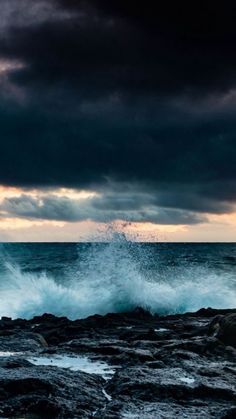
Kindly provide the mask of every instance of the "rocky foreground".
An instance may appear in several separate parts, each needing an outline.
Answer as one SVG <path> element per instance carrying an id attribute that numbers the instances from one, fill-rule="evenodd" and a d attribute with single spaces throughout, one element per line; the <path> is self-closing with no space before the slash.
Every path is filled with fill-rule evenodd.
<path id="1" fill-rule="evenodd" d="M 163 317 L 154 316 L 138 308 L 133 313 L 117 314 L 110 314 L 103 317 L 97 315 L 83 320 L 71 321 L 66 318 L 57 318 L 51 315 L 45 315 L 29 321 L 2 318 L 0 322 L 0 418 L 36 419 L 41 418 L 146 418 L 236 418 L 236 310 L 220 310 L 203 309 L 196 313 Z M 76 360 L 78 355 L 89 358 L 94 364 L 94 374 L 56 366 L 54 361 L 67 356 Z M 110 366 L 108 374 L 98 374 L 95 368 L 97 361 L 105 362 Z M 32 359 L 40 364 L 42 360 L 50 365 L 34 365 Z"/>

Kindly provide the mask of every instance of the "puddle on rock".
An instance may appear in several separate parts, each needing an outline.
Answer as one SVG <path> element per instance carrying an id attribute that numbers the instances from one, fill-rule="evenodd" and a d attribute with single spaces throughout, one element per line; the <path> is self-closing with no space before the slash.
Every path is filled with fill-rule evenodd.
<path id="1" fill-rule="evenodd" d="M 4 351 L 0 351 L 0 357 L 8 357 L 21 355 L 24 353 L 20 352 L 16 352 Z"/>
<path id="2" fill-rule="evenodd" d="M 188 377 L 180 377 L 180 381 L 181 381 L 187 384 L 193 384 L 195 381 L 195 379 Z"/>
<path id="3" fill-rule="evenodd" d="M 49 357 L 44 356 L 32 357 L 26 359 L 34 365 L 41 366 L 55 366 L 61 368 L 69 369 L 72 371 L 82 371 L 90 374 L 94 374 L 101 375 L 105 380 L 111 379 L 115 372 L 115 368 L 110 366 L 104 362 L 100 361 L 91 361 L 88 357 L 84 356 L 57 355 Z"/>

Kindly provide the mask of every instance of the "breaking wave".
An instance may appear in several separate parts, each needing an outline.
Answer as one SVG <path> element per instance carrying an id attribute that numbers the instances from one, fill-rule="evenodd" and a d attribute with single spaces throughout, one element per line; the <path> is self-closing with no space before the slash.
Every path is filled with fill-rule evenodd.
<path id="1" fill-rule="evenodd" d="M 20 267 L 6 259 L 5 264 L 6 274 L 0 286 L 0 316 L 29 319 L 35 316 L 49 313 L 59 316 L 66 316 L 71 319 L 84 318 L 90 315 L 129 311 L 139 306 L 152 312 L 164 315 L 197 310 L 204 307 L 223 308 L 234 308 L 236 304 L 236 291 L 231 277 L 219 274 L 209 269 L 196 267 L 183 267 L 177 270 L 173 268 L 158 273 L 146 268 L 145 251 L 134 257 L 130 244 L 123 241 L 117 241 L 105 246 L 95 245 L 68 269 L 66 277 L 61 280 L 45 273 L 36 274 L 22 271 Z"/>

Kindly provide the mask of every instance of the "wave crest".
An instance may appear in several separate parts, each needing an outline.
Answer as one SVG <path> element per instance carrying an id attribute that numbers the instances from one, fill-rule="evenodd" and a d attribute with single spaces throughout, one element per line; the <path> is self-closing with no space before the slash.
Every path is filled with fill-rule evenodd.
<path id="1" fill-rule="evenodd" d="M 232 278 L 225 273 L 220 274 L 209 269 L 197 266 L 166 267 L 164 271 L 158 268 L 157 253 L 150 264 L 150 256 L 145 247 L 135 247 L 120 238 L 106 246 L 92 245 L 83 253 L 78 247 L 78 259 L 68 268 L 66 277 L 56 279 L 44 273 L 38 274 L 24 272 L 4 254 L 4 262 L 6 269 L 6 275 L 1 279 L 0 292 L 0 316 L 18 317 L 29 319 L 35 316 L 49 313 L 59 316 L 66 316 L 71 319 L 83 318 L 95 314 L 105 314 L 109 312 L 120 312 L 129 311 L 139 307 L 163 315 L 195 311 L 203 307 L 224 308 L 234 308 L 236 304 L 236 293 Z M 150 269 L 150 265 L 154 265 L 156 269 Z"/>
<path id="2" fill-rule="evenodd" d="M 223 308 L 234 308 L 236 304 L 236 292 L 228 279 L 206 269 L 198 269 L 182 268 L 181 273 L 169 270 L 163 275 L 154 275 L 149 271 L 144 269 L 145 263 L 145 256 L 133 258 L 127 243 L 116 243 L 100 248 L 94 245 L 87 254 L 70 268 L 66 280 L 58 281 L 44 273 L 36 274 L 22 272 L 18 266 L 6 261 L 7 275 L 7 281 L 1 284 L 0 293 L 1 304 L 0 309 L 0 316 L 29 319 L 35 316 L 49 313 L 59 316 L 66 316 L 71 319 L 84 318 L 90 315 L 129 311 L 137 307 L 141 307 L 148 310 L 152 313 L 156 313 L 164 315 L 197 310 L 204 307 Z"/>

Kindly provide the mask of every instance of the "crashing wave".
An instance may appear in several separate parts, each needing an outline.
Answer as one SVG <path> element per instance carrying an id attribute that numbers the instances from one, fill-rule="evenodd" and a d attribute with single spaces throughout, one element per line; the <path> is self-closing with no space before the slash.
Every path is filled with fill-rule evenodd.
<path id="1" fill-rule="evenodd" d="M 133 246 L 125 240 L 117 240 L 105 246 L 95 245 L 91 246 L 86 254 L 71 266 L 66 279 L 58 280 L 44 273 L 37 274 L 24 272 L 12 262 L 4 261 L 7 270 L 5 278 L 0 287 L 0 316 L 29 319 L 36 315 L 50 313 L 59 316 L 66 316 L 71 319 L 84 318 L 90 315 L 129 311 L 138 306 L 148 310 L 152 313 L 156 313 L 164 315 L 198 310 L 203 307 L 224 308 L 234 308 L 236 304 L 236 292 L 226 275 L 220 275 L 206 268 L 196 268 L 183 267 L 177 273 L 173 267 L 160 275 L 145 268 L 145 260 L 147 256 L 144 249 L 134 258 L 133 251 Z"/>

